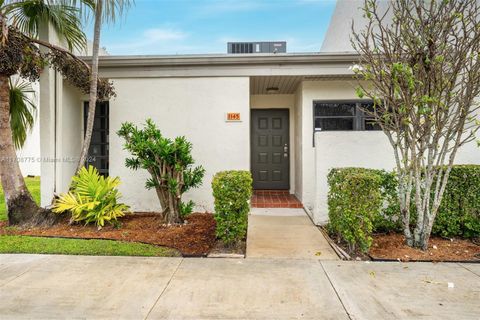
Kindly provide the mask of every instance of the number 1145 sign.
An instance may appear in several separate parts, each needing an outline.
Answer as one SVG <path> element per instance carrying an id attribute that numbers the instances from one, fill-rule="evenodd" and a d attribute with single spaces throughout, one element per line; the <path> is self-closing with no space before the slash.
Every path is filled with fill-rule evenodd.
<path id="1" fill-rule="evenodd" d="M 241 121 L 241 118 L 240 113 L 227 113 L 226 116 L 226 121 L 234 122 L 235 121 Z"/>

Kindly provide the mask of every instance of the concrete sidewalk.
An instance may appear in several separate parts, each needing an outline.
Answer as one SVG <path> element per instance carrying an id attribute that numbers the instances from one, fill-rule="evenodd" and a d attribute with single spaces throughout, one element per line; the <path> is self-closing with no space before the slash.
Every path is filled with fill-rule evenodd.
<path id="1" fill-rule="evenodd" d="M 39 319 L 81 318 L 94 319 L 347 319 L 477 319 L 480 312 L 480 264 L 382 263 L 279 259 L 208 259 L 63 256 L 32 255 L 0 255 L 0 319 L 30 318 Z M 448 288 L 448 283 L 453 283 L 453 288 Z"/>
<path id="2" fill-rule="evenodd" d="M 248 229 L 246 258 L 268 258 L 309 259 L 332 260 L 338 260 L 338 257 L 318 228 L 312 222 L 303 209 L 279 208 L 252 208 L 251 212 L 248 218 Z"/>

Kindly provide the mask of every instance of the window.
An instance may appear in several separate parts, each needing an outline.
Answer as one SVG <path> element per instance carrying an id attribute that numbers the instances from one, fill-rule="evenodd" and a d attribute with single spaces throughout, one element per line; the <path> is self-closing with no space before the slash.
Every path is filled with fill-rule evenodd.
<path id="1" fill-rule="evenodd" d="M 98 102 L 96 108 L 95 112 L 93 132 L 86 163 L 86 166 L 91 165 L 98 169 L 99 173 L 107 177 L 109 173 L 109 102 Z M 88 113 L 88 102 L 84 102 L 84 133 L 86 130 L 87 119 Z"/>
<path id="2" fill-rule="evenodd" d="M 373 120 L 364 110 L 366 109 L 373 110 L 373 103 L 360 101 L 334 102 L 314 101 L 314 131 L 361 131 L 365 130 L 369 131 L 382 129 Z"/>

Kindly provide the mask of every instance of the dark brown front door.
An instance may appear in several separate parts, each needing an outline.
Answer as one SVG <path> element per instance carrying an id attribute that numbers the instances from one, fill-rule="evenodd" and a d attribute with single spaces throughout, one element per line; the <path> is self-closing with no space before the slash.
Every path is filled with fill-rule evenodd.
<path id="1" fill-rule="evenodd" d="M 278 189 L 289 190 L 289 185 L 289 109 L 251 109 L 251 168 L 253 179 L 253 185 L 254 189 Z"/>

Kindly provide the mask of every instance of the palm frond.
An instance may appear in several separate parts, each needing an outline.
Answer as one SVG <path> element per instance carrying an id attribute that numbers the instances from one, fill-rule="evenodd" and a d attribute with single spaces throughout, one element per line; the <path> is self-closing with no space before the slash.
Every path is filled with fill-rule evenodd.
<path id="1" fill-rule="evenodd" d="M 10 98 L 10 120 L 12 131 L 12 135 L 15 148 L 19 149 L 23 146 L 27 138 L 28 133 L 30 133 L 34 125 L 36 117 L 36 106 L 32 99 L 32 95 L 36 95 L 30 83 L 19 79 L 13 82 L 10 77 L 10 90 L 9 94 Z"/>
<path id="2" fill-rule="evenodd" d="M 24 0 L 20 1 L 13 1 L 6 9 L 6 14 L 11 17 L 12 23 L 21 31 L 33 37 L 37 37 L 39 32 L 39 27 L 41 24 L 50 23 L 63 41 L 64 39 L 70 50 L 74 48 L 80 49 L 84 49 L 86 45 L 86 37 L 82 30 L 82 25 L 79 12 L 79 8 L 70 4 L 66 1 L 42 0 Z"/>
<path id="3" fill-rule="evenodd" d="M 103 6 L 102 21 L 106 23 L 115 23 L 120 17 L 124 17 L 126 12 L 135 4 L 135 0 L 103 0 Z M 78 8 L 82 17 L 87 21 L 92 18 L 94 18 L 95 8 L 96 5 L 99 0 L 60 0 L 65 4 L 69 4 Z"/>

